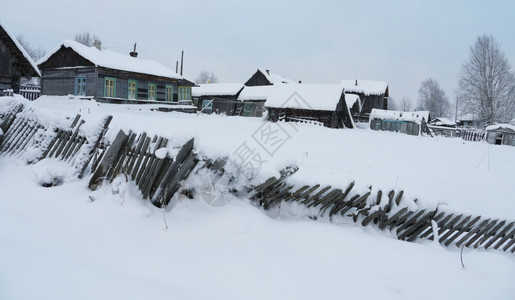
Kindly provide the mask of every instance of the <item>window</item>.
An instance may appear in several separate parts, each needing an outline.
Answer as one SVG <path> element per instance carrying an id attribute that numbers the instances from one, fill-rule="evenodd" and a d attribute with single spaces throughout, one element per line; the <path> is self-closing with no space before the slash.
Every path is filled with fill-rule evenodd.
<path id="1" fill-rule="evenodd" d="M 205 111 L 212 111 L 213 103 L 213 101 L 211 100 L 203 100 L 202 103 L 202 110 Z"/>
<path id="2" fill-rule="evenodd" d="M 173 100 L 173 86 L 171 85 L 166 85 L 165 96 L 165 101 L 167 101 L 172 102 Z"/>
<path id="3" fill-rule="evenodd" d="M 105 78 L 104 91 L 104 97 L 113 98 L 115 98 L 116 94 L 116 79 L 114 78 L 107 77 Z"/>
<path id="4" fill-rule="evenodd" d="M 75 77 L 75 95 L 80 96 L 86 96 L 86 77 L 82 76 L 77 76 L 79 77 Z"/>
<path id="5" fill-rule="evenodd" d="M 128 99 L 131 100 L 136 100 L 137 98 L 137 81 L 133 80 L 129 80 L 128 83 Z"/>
<path id="6" fill-rule="evenodd" d="M 245 102 L 244 105 L 243 112 L 243 116 L 250 116 L 252 114 L 253 104 L 252 102 Z"/>
<path id="7" fill-rule="evenodd" d="M 191 100 L 191 87 L 187 86 L 179 86 L 178 89 L 178 100 Z"/>
<path id="8" fill-rule="evenodd" d="M 156 84 L 153 84 L 149 83 L 148 86 L 148 100 L 157 100 L 156 93 Z"/>

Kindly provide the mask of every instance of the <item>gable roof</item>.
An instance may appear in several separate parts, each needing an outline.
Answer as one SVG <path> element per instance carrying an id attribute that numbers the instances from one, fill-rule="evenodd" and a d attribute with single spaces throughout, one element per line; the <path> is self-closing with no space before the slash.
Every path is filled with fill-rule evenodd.
<path id="1" fill-rule="evenodd" d="M 186 79 L 163 65 L 155 61 L 132 57 L 127 54 L 122 54 L 107 50 L 99 50 L 95 47 L 89 47 L 74 41 L 66 40 L 54 50 L 50 52 L 38 61 L 39 66 L 47 61 L 62 48 L 70 48 L 79 55 L 86 59 L 98 67 L 102 67 L 119 70 L 150 75 L 175 79 Z"/>
<path id="2" fill-rule="evenodd" d="M 192 96 L 200 97 L 201 96 L 217 96 L 230 95 L 232 96 L 237 94 L 243 89 L 244 85 L 239 83 L 214 83 L 210 84 L 200 84 L 197 86 L 192 87 Z"/>
<path id="3" fill-rule="evenodd" d="M 506 130 L 513 132 L 515 132 L 515 127 L 514 125 L 506 124 L 498 124 L 494 125 L 491 125 L 486 127 L 485 130 L 487 131 L 503 129 Z"/>
<path id="4" fill-rule="evenodd" d="M 0 39 L 14 56 L 16 56 L 21 65 L 25 71 L 29 71 L 24 74 L 22 70 L 22 75 L 27 76 L 35 76 L 39 77 L 41 76 L 38 68 L 30 56 L 16 38 L 0 23 Z"/>
<path id="5" fill-rule="evenodd" d="M 284 77 L 284 76 L 273 73 L 268 70 L 258 69 L 258 72 L 261 72 L 265 77 L 271 84 L 293 84 L 297 83 L 297 82 L 291 79 Z"/>
<path id="6" fill-rule="evenodd" d="M 358 80 L 342 80 L 341 83 L 344 87 L 346 92 L 355 93 L 362 93 L 366 96 L 373 95 L 383 95 L 388 96 L 388 83 L 384 81 L 359 80 Z"/>

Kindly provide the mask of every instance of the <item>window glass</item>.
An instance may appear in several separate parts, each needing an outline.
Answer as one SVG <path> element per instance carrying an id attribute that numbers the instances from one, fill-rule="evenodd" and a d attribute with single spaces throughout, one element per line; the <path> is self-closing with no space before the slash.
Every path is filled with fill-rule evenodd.
<path id="1" fill-rule="evenodd" d="M 179 86 L 178 89 L 178 100 L 191 100 L 191 87 L 187 86 Z"/>
<path id="2" fill-rule="evenodd" d="M 110 98 L 115 98 L 116 92 L 116 79 L 114 78 L 106 77 L 105 80 L 105 85 L 104 96 Z"/>
<path id="3" fill-rule="evenodd" d="M 148 100 L 157 100 L 156 95 L 156 84 L 148 84 Z"/>
<path id="4" fill-rule="evenodd" d="M 213 101 L 211 100 L 203 100 L 202 103 L 202 110 L 205 111 L 212 111 Z"/>
<path id="5" fill-rule="evenodd" d="M 86 96 L 86 78 L 82 76 L 79 76 L 75 78 L 75 95 L 80 96 Z"/>
<path id="6" fill-rule="evenodd" d="M 169 101 L 169 102 L 173 101 L 173 86 L 169 85 L 166 86 L 165 95 L 165 101 Z"/>
<path id="7" fill-rule="evenodd" d="M 137 81 L 133 80 L 129 80 L 128 83 L 128 98 L 129 100 L 133 100 L 137 99 Z"/>

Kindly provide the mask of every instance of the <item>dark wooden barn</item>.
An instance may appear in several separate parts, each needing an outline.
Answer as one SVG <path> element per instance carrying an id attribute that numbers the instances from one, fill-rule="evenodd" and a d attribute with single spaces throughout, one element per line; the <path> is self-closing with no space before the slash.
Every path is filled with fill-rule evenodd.
<path id="1" fill-rule="evenodd" d="M 20 93 L 20 83 L 22 76 L 29 79 L 32 77 L 39 77 L 40 75 L 38 68 L 27 53 L 14 36 L 12 36 L 0 23 L 0 92 L 7 90 L 11 90 L 15 93 Z"/>
<path id="2" fill-rule="evenodd" d="M 122 54 L 102 49 L 100 42 L 96 41 L 92 48 L 73 41 L 64 41 L 57 49 L 44 57 L 38 64 L 42 74 L 41 87 L 42 95 L 73 95 L 83 98 L 94 98 L 98 101 L 113 103 L 154 103 L 158 102 L 170 104 L 191 103 L 191 88 L 195 84 L 157 62 L 138 58 L 136 51 L 126 54 Z"/>
<path id="3" fill-rule="evenodd" d="M 347 103 L 353 103 L 359 100 L 357 95 L 345 95 L 342 85 L 330 84 L 294 84 L 292 85 L 275 85 L 271 87 L 271 90 L 265 105 L 268 111 L 268 119 L 273 122 L 280 121 L 293 122 L 310 123 L 332 128 L 355 128 L 355 124 L 352 117 Z"/>
<path id="4" fill-rule="evenodd" d="M 346 94 L 354 94 L 360 96 L 361 107 L 358 112 L 358 105 L 352 109 L 353 114 L 355 119 L 359 121 L 368 122 L 372 109 L 379 109 L 388 110 L 388 105 L 389 89 L 387 83 L 382 81 L 358 80 L 342 80 L 341 84 L 343 85 Z"/>
<path id="5" fill-rule="evenodd" d="M 200 84 L 192 88 L 193 103 L 196 105 L 198 110 L 204 113 L 222 113 L 228 115 L 235 115 L 241 112 L 243 104 L 238 98 L 244 87 L 244 84 L 232 83 L 215 83 L 211 84 Z"/>

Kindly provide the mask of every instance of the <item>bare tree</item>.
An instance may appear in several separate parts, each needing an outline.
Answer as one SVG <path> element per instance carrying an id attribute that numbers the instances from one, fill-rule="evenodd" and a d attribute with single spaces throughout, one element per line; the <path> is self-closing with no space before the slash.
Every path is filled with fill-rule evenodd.
<path id="1" fill-rule="evenodd" d="M 515 79 L 514 75 L 511 71 L 511 67 L 504 53 L 500 49 L 497 43 L 492 36 L 486 34 L 478 37 L 474 44 L 470 49 L 470 56 L 463 64 L 458 75 L 458 93 L 463 111 L 467 113 L 472 113 L 479 116 L 482 121 L 487 124 L 491 124 L 495 122 L 506 121 L 511 115 L 515 108 Z"/>
<path id="2" fill-rule="evenodd" d="M 445 93 L 440 87 L 437 80 L 429 78 L 423 81 L 419 90 L 419 109 L 429 111 L 433 117 L 441 117 L 448 116 L 450 112 L 450 104 L 448 98 Z"/>
<path id="3" fill-rule="evenodd" d="M 92 46 L 94 41 L 97 40 L 101 40 L 99 39 L 101 38 L 94 34 L 90 34 L 91 33 L 88 31 L 84 32 L 75 34 L 74 39 L 75 41 L 87 46 L 91 47 Z"/>
<path id="4" fill-rule="evenodd" d="M 399 110 L 408 112 L 413 110 L 413 103 L 411 99 L 412 98 L 407 97 L 403 97 L 400 103 L 399 104 Z"/>
<path id="5" fill-rule="evenodd" d="M 196 84 L 217 83 L 218 81 L 218 80 L 214 73 L 203 70 L 200 73 L 196 80 Z"/>
<path id="6" fill-rule="evenodd" d="M 16 38 L 21 45 L 32 59 L 35 63 L 36 62 L 45 55 L 46 51 L 42 48 L 33 46 L 25 37 L 24 35 L 20 34 L 16 37 Z"/>

